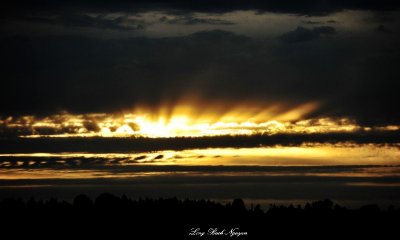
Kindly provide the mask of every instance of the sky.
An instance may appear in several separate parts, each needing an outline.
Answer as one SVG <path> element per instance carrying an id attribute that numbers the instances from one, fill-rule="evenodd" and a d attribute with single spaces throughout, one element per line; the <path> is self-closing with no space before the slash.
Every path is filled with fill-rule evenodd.
<path id="1" fill-rule="evenodd" d="M 0 196 L 46 196 L 59 193 L 67 197 L 90 189 L 100 192 L 111 189 L 119 193 L 132 192 L 138 196 L 168 196 L 222 198 L 237 197 L 276 200 L 312 199 L 330 197 L 344 201 L 360 201 L 375 200 L 398 204 L 400 161 L 398 152 L 400 140 L 400 88 L 398 64 L 400 60 L 400 3 L 396 0 L 172 0 L 168 1 L 90 0 L 7 0 L 2 3 L 0 16 Z"/>
<path id="2" fill-rule="evenodd" d="M 23 116 L 34 116 L 33 122 L 46 121 L 56 124 L 61 121 L 59 115 L 72 114 L 66 118 L 81 118 L 83 132 L 89 133 L 101 128 L 95 114 L 115 115 L 145 113 L 156 117 L 173 115 L 177 107 L 185 108 L 185 115 L 214 115 L 200 122 L 218 122 L 214 117 L 241 112 L 228 121 L 244 122 L 250 119 L 257 123 L 280 119 L 285 123 L 307 119 L 343 119 L 362 127 L 398 126 L 400 117 L 397 105 L 400 99 L 398 75 L 400 24 L 399 3 L 395 1 L 321 1 L 317 0 L 295 1 L 288 0 L 282 1 L 115 1 L 19 1 L 4 2 L 0 22 L 1 59 L 0 132 L 3 136 L 20 136 L 25 130 L 29 135 L 75 133 L 80 130 L 51 130 L 48 125 L 35 131 Z M 254 116 L 267 109 L 269 115 L 254 120 Z M 298 114 L 282 117 L 285 113 L 294 111 Z M 131 124 L 128 131 L 137 131 Z"/>

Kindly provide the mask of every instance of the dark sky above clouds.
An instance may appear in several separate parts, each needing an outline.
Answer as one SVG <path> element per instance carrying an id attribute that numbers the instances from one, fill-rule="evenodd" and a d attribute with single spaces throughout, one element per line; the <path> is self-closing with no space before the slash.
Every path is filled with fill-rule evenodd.
<path id="1" fill-rule="evenodd" d="M 217 101 L 231 102 L 251 101 L 267 103 L 283 103 L 290 107 L 309 102 L 318 102 L 321 106 L 308 117 L 328 116 L 350 117 L 365 125 L 400 124 L 400 113 L 398 109 L 400 87 L 398 65 L 400 61 L 400 2 L 393 0 L 374 1 L 370 0 L 327 1 L 317 0 L 243 1 L 209 0 L 167 1 L 27 1 L 19 0 L 3 3 L 0 20 L 0 80 L 0 117 L 23 115 L 45 115 L 65 111 L 76 113 L 114 112 L 123 110 L 139 104 L 147 104 L 156 107 L 166 101 L 173 102 L 190 95 L 212 102 Z"/>

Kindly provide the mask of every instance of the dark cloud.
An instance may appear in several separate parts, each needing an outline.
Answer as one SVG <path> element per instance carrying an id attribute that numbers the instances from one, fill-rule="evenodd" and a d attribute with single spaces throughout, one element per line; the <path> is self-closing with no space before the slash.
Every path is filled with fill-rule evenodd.
<path id="1" fill-rule="evenodd" d="M 118 112 L 142 104 L 156 108 L 163 104 L 172 105 L 188 96 L 194 96 L 204 100 L 204 108 L 211 106 L 216 102 L 223 102 L 228 107 L 236 103 L 251 101 L 273 105 L 280 102 L 286 111 L 307 102 L 318 102 L 321 106 L 307 117 L 322 116 L 351 117 L 363 124 L 397 124 L 400 120 L 400 115 L 396 105 L 400 101 L 398 91 L 399 87 L 397 63 L 400 59 L 395 11 L 399 8 L 400 2 L 392 0 L 338 1 L 307 0 L 235 1 L 220 0 L 212 1 L 97 1 L 95 5 L 90 1 L 39 1 L 20 0 L 6 2 L 1 10 L 0 67 L 1 88 L 0 93 L 0 117 L 32 114 L 38 116 L 57 113 L 64 110 L 73 113 Z M 229 29 L 233 32 L 213 29 L 225 27 L 233 23 L 222 19 L 220 13 L 242 10 L 254 10 L 260 13 L 267 11 L 300 15 L 322 16 L 346 9 L 355 10 L 372 10 L 375 20 L 367 24 L 368 34 L 363 33 L 358 21 L 350 31 L 341 31 L 347 20 L 339 18 L 327 22 L 337 23 L 335 27 L 323 25 L 328 21 L 315 17 L 304 24 L 319 24 L 313 27 L 300 27 L 288 32 L 287 23 L 276 26 L 283 34 L 279 37 L 268 32 L 266 39 L 249 37 L 239 33 L 238 29 L 243 28 L 240 17 Z M 143 29 L 151 33 L 149 24 L 156 24 L 160 21 L 177 24 L 185 31 L 170 35 L 166 30 L 153 30 L 158 34 L 121 38 L 118 34 Z M 157 11 L 162 13 L 152 22 L 147 19 L 144 12 Z M 84 127 L 89 131 L 94 131 L 98 128 L 88 118 Z M 44 128 L 19 131 L 51 131 Z M 197 12 L 209 13 L 199 18 Z M 73 134 L 79 129 L 65 129 Z M 69 29 L 80 29 L 72 35 Z M 378 34 L 378 32 L 393 32 L 393 34 Z M 195 29 L 209 29 L 197 33 Z"/>
<path id="2" fill-rule="evenodd" d="M 86 12 L 140 12 L 156 10 L 189 12 L 229 12 L 239 10 L 246 10 L 265 11 L 283 13 L 290 13 L 306 15 L 324 15 L 348 9 L 353 10 L 390 10 L 399 9 L 400 3 L 396 0 L 382 0 L 378 1 L 372 0 L 305 0 L 301 1 L 293 0 L 238 0 L 234 1 L 224 0 L 169 0 L 165 1 L 155 0 L 137 0 L 133 1 L 119 0 L 115 1 L 107 0 L 100 0 L 95 2 L 87 0 L 80 1 L 76 0 L 69 1 L 63 0 L 44 0 L 39 2 L 28 0 L 19 0 L 15 1 L 9 0 L 3 6 L 3 18 L 16 14 L 24 14 L 27 12 L 33 12 L 42 13 L 46 11 L 57 12 L 64 12 L 67 10 L 73 12 L 81 11 Z"/>
<path id="3" fill-rule="evenodd" d="M 3 114 L 52 112 L 65 109 L 74 112 L 110 111 L 129 108 L 139 102 L 157 105 L 166 98 L 178 98 L 186 94 L 186 90 L 197 84 L 195 80 L 197 73 L 201 75 L 215 63 L 220 62 L 231 54 L 235 54 L 239 51 L 244 51 L 248 38 L 223 31 L 207 31 L 184 37 L 161 39 L 137 38 L 117 40 L 103 40 L 80 37 L 68 36 L 50 37 L 34 39 L 19 36 L 3 40 L 4 57 L 2 61 L 4 72 L 4 91 L 1 98 L 10 104 L 2 105 Z"/>
<path id="4" fill-rule="evenodd" d="M 128 30 L 132 30 L 143 29 L 145 25 L 143 22 L 136 21 L 127 19 L 127 16 L 122 16 L 111 19 L 107 19 L 103 16 L 92 17 L 88 15 L 83 14 L 81 15 L 65 15 L 60 18 L 60 22 L 66 26 L 77 27 L 91 27 L 105 29 Z"/>
<path id="5" fill-rule="evenodd" d="M 383 25 L 379 25 L 379 26 L 375 28 L 376 33 L 377 32 L 386 33 L 393 33 L 393 31 L 392 31 Z"/>
<path id="6" fill-rule="evenodd" d="M 396 22 L 396 14 L 395 14 L 391 12 L 384 13 L 382 12 L 373 12 L 375 13 L 363 19 L 363 20 L 368 23 L 377 24 L 387 24 L 391 23 Z"/>
<path id="7" fill-rule="evenodd" d="M 292 43 L 305 42 L 317 39 L 318 38 L 322 35 L 330 35 L 335 33 L 335 28 L 334 28 L 330 26 L 325 26 L 315 27 L 312 29 L 310 29 L 299 26 L 294 30 L 281 35 L 281 36 L 278 38 L 284 42 L 288 43 Z"/>
<path id="8" fill-rule="evenodd" d="M 175 150 L 217 148 L 257 148 L 261 146 L 300 146 L 316 144 L 338 144 L 351 142 L 355 144 L 383 144 L 397 146 L 400 141 L 400 131 L 383 131 L 377 130 L 367 131 L 361 130 L 349 133 L 344 132 L 334 133 L 299 133 L 287 134 L 239 136 L 231 136 L 227 135 L 223 136 L 199 137 L 152 138 L 140 137 L 114 138 L 94 137 L 90 138 L 80 137 L 58 138 L 0 138 L 0 153 L 8 154 L 17 153 L 60 153 L 64 152 L 81 153 L 116 153 L 151 152 L 163 150 Z M 135 161 L 149 158 L 144 154 L 134 158 Z M 193 156 L 199 158 L 204 158 L 204 155 Z"/>
<path id="9" fill-rule="evenodd" d="M 108 18 L 103 15 L 95 16 L 91 16 L 87 14 L 76 14 L 72 13 L 70 14 L 65 13 L 61 15 L 49 16 L 31 16 L 23 18 L 21 20 L 29 22 L 47 23 L 53 25 L 61 25 L 65 27 L 71 27 L 94 28 L 104 29 L 123 30 L 137 30 L 144 29 L 146 24 L 144 21 L 130 19 L 126 16 L 120 16 L 112 18 Z"/>
<path id="10" fill-rule="evenodd" d="M 370 41 L 364 42 L 365 38 L 348 41 L 327 41 L 321 35 L 330 35 L 336 31 L 327 25 L 310 29 L 301 27 L 280 37 L 283 43 L 262 41 L 222 30 L 203 31 L 181 37 L 159 38 L 140 37 L 124 39 L 103 39 L 78 36 L 52 36 L 34 37 L 18 36 L 2 39 L 0 47 L 2 52 L 1 65 L 2 85 L 0 97 L 0 111 L 2 116 L 31 114 L 38 115 L 53 114 L 63 110 L 74 113 L 113 112 L 130 109 L 137 104 L 144 104 L 156 108 L 163 104 L 173 104 L 186 96 L 196 96 L 205 100 L 203 108 L 212 107 L 213 102 L 224 102 L 227 107 L 233 104 L 248 100 L 270 104 L 281 103 L 289 109 L 311 101 L 319 102 L 321 106 L 307 117 L 331 116 L 336 117 L 351 117 L 363 124 L 399 124 L 400 114 L 397 110 L 397 105 L 400 101 L 397 64 L 400 60 L 396 44 L 388 43 L 382 51 L 381 41 L 393 41 L 389 38 L 374 40 L 374 36 L 369 37 Z M 285 44 L 300 41 L 309 41 L 309 44 Z M 87 129 L 96 129 L 88 122 Z M 319 41 L 310 41 L 319 37 Z M 79 130 L 71 128 L 71 132 Z"/>
<path id="11" fill-rule="evenodd" d="M 320 24 L 323 22 L 317 21 L 307 20 L 309 21 L 303 21 L 304 24 L 308 24 L 312 25 L 316 24 Z"/>
<path id="12" fill-rule="evenodd" d="M 89 132 L 97 132 L 101 129 L 100 128 L 97 123 L 94 119 L 89 119 L 85 121 L 84 120 L 83 127 Z"/>
<path id="13" fill-rule="evenodd" d="M 336 29 L 330 26 L 319 26 L 321 27 L 317 27 L 313 28 L 313 31 L 319 34 L 334 34 L 336 30 L 334 30 Z"/>
<path id="14" fill-rule="evenodd" d="M 348 66 L 341 92 L 339 92 L 327 102 L 325 106 L 320 109 L 322 111 L 327 111 L 331 114 L 337 114 L 347 108 L 347 115 L 355 118 L 364 124 L 391 123 L 397 123 L 400 118 L 400 114 L 395 110 L 397 103 L 400 99 L 396 95 L 400 86 L 396 80 L 399 75 L 394 71 L 397 67 L 396 62 L 400 61 L 400 56 L 397 49 L 392 49 L 392 53 L 379 51 L 359 59 Z M 372 45 L 380 49 L 384 46 L 379 41 Z M 373 41 L 373 36 L 371 36 L 369 41 Z M 378 38 L 380 34 L 376 34 Z"/>
<path id="15" fill-rule="evenodd" d="M 176 24 L 195 25 L 199 24 L 218 25 L 232 25 L 235 23 L 228 21 L 215 18 L 198 18 L 191 15 L 178 15 L 170 19 L 169 17 L 164 16 L 160 18 L 160 22 L 171 24 Z"/>

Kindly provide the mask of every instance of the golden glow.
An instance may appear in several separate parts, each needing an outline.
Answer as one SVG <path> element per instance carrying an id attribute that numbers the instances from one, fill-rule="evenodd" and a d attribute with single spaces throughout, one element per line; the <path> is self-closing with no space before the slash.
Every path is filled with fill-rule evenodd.
<path id="1" fill-rule="evenodd" d="M 292 108 L 277 105 L 267 106 L 261 106 L 254 103 L 246 102 L 232 107 L 217 103 L 212 104 L 212 108 L 207 108 L 201 104 L 178 104 L 173 107 L 162 107 L 156 110 L 143 107 L 120 113 L 108 114 L 103 113 L 74 115 L 67 113 L 63 113 L 40 118 L 33 116 L 24 116 L 17 118 L 10 117 L 0 120 L 0 128 L 16 132 L 21 137 L 128 137 L 132 136 L 139 137 L 175 137 L 188 136 L 193 137 L 227 135 L 241 135 L 264 134 L 270 135 L 280 133 L 321 133 L 367 131 L 375 130 L 380 131 L 398 131 L 400 127 L 392 125 L 373 128 L 360 126 L 352 120 L 347 118 L 334 119 L 330 118 L 322 118 L 304 119 L 305 116 L 317 108 L 318 104 L 314 103 L 308 103 Z"/>
<path id="2" fill-rule="evenodd" d="M 395 145 L 363 144 L 340 143 L 336 144 L 306 144 L 298 146 L 285 146 L 269 147 L 247 148 L 220 148 L 192 149 L 176 151 L 168 150 L 133 153 L 93 153 L 79 152 L 57 153 L 22 153 L 0 154 L 0 158 L 6 159 L 0 162 L 0 167 L 17 167 L 25 164 L 32 165 L 45 165 L 48 158 L 58 158 L 57 163 L 62 164 L 68 164 L 68 160 L 73 160 L 76 165 L 78 158 L 80 162 L 92 159 L 100 159 L 104 160 L 103 164 L 108 165 L 113 163 L 107 162 L 116 160 L 116 164 L 125 166 L 146 164 L 159 165 L 223 165 L 227 166 L 232 165 L 282 166 L 321 166 L 344 165 L 396 165 L 400 164 L 400 157 L 399 144 Z M 29 158 L 28 162 L 17 162 L 13 163 L 6 158 L 11 158 L 16 157 Z M 38 161 L 42 158 L 44 162 Z"/>
<path id="3" fill-rule="evenodd" d="M 43 179 L 60 178 L 64 179 L 85 178 L 119 178 L 173 175 L 184 174 L 190 175 L 197 174 L 216 174 L 233 176 L 246 174 L 264 176 L 289 176 L 294 175 L 317 176 L 356 177 L 369 177 L 400 176 L 400 153 L 398 149 L 399 145 L 354 144 L 343 143 L 339 144 L 318 144 L 293 147 L 230 148 L 197 149 L 177 151 L 160 151 L 136 153 L 40 153 L 0 154 L 0 179 Z M 218 168 L 222 166 L 242 166 L 244 167 L 218 172 L 202 172 L 196 168 L 181 170 L 174 172 L 174 166 L 205 166 Z M 244 166 L 274 167 L 285 167 L 277 172 L 273 167 L 250 172 Z M 151 168 L 138 170 L 145 165 L 171 166 L 166 171 L 161 168 Z M 288 167 L 297 167 L 292 169 Z"/>

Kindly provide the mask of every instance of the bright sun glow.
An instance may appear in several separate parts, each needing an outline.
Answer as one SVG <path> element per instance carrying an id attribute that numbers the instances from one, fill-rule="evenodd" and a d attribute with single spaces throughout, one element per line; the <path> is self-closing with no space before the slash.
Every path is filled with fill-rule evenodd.
<path id="1" fill-rule="evenodd" d="M 148 137 L 152 138 L 163 137 L 196 137 L 207 136 L 264 134 L 271 135 L 281 133 L 321 133 L 367 131 L 375 130 L 384 131 L 398 131 L 400 127 L 391 125 L 377 128 L 363 127 L 348 118 L 322 118 L 304 119 L 304 117 L 318 106 L 314 103 L 309 103 L 293 108 L 287 108 L 280 106 L 259 106 L 255 104 L 243 104 L 227 108 L 217 104 L 213 105 L 212 109 L 206 108 L 200 104 L 194 105 L 180 105 L 170 108 L 161 108 L 156 111 L 143 108 L 137 108 L 117 114 L 104 114 L 106 113 L 77 115 L 63 113 L 40 118 L 33 116 L 24 116 L 16 118 L 11 117 L 0 119 L 0 127 L 10 132 L 17 132 L 20 137 L 132 137 Z"/>

